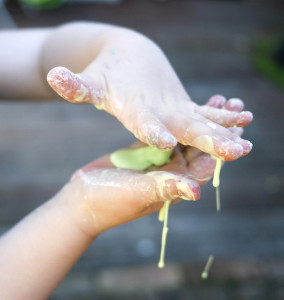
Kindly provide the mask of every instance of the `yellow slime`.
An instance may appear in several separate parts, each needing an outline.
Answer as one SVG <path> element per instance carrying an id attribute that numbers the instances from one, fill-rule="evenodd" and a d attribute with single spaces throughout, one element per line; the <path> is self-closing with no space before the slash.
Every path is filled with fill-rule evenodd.
<path id="1" fill-rule="evenodd" d="M 216 166 L 214 172 L 213 183 L 212 183 L 213 185 L 216 189 L 216 207 L 217 211 L 220 211 L 221 208 L 220 197 L 219 187 L 220 183 L 220 173 L 222 165 L 222 160 L 219 158 L 215 157 L 214 159 L 216 160 Z"/>
<path id="2" fill-rule="evenodd" d="M 202 279 L 206 279 L 208 278 L 208 274 L 214 259 L 214 256 L 212 255 L 210 255 L 208 259 L 205 267 L 204 270 L 201 275 Z"/>
<path id="3" fill-rule="evenodd" d="M 160 259 L 158 263 L 158 267 L 160 268 L 164 268 L 165 264 L 165 253 L 166 241 L 168 230 L 168 226 L 167 228 L 169 209 L 170 205 L 172 201 L 173 200 L 166 200 L 164 204 L 159 213 L 159 220 L 164 222 L 163 225 L 162 235 L 161 242 L 161 246 Z"/>
<path id="4" fill-rule="evenodd" d="M 135 149 L 125 149 L 119 150 L 113 153 L 110 157 L 111 162 L 115 167 L 122 168 L 126 168 L 136 170 L 145 170 L 151 166 L 161 166 L 169 162 L 172 151 L 162 151 L 153 146 L 144 147 Z M 168 229 L 167 225 L 168 221 L 169 208 L 172 200 L 167 200 L 164 204 L 159 213 L 159 221 L 164 222 L 162 232 L 161 245 L 160 260 L 158 264 L 158 268 L 164 268 L 165 264 L 164 260 L 165 254 L 166 241 Z"/>

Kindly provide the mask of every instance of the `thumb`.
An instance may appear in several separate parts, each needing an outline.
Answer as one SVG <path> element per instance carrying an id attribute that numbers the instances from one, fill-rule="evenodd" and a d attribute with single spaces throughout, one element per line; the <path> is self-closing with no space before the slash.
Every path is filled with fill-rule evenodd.
<path id="1" fill-rule="evenodd" d="M 179 174 L 174 174 L 169 172 L 161 171 L 156 171 L 147 173 L 146 172 L 146 176 L 151 178 L 153 180 L 152 182 L 153 190 L 155 190 L 156 196 L 156 201 L 167 200 L 171 200 L 175 199 L 180 198 L 184 200 L 190 200 L 197 201 L 200 197 L 200 188 L 198 184 L 195 180 L 189 178 L 189 177 Z"/>
<path id="2" fill-rule="evenodd" d="M 90 102 L 100 107 L 102 106 L 104 95 L 103 89 L 90 83 L 90 78 L 88 81 L 87 75 L 81 74 L 75 74 L 68 69 L 64 67 L 55 67 L 49 71 L 47 76 L 47 80 L 49 84 L 56 93 L 67 101 L 75 103 Z"/>

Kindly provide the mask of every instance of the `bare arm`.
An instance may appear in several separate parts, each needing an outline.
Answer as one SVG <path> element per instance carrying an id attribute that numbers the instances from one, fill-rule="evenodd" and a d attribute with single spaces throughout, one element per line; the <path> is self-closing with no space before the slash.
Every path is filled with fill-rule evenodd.
<path id="1" fill-rule="evenodd" d="M 0 94 L 2 98 L 20 100 L 29 99 L 27 100 L 59 99 L 58 95 L 52 91 L 46 80 L 46 76 L 49 70 L 54 67 L 60 65 L 65 66 L 77 72 L 82 72 L 85 67 L 94 59 L 97 53 L 99 44 L 99 35 L 111 25 L 107 25 L 92 23 L 78 23 L 70 24 L 56 28 L 6 30 L 0 31 L 0 43 L 1 47 L 0 52 Z"/>
<path id="2" fill-rule="evenodd" d="M 252 121 L 252 113 L 244 111 L 229 111 L 223 108 L 225 97 L 219 96 L 213 102 L 219 102 L 220 106 L 211 107 L 207 105 L 200 106 L 193 102 L 161 49 L 152 41 L 143 35 L 132 30 L 110 25 L 84 22 L 75 22 L 51 29 L 37 30 L 4 31 L 0 35 L 0 43 L 7 46 L 0 48 L 0 61 L 1 65 L 0 76 L 0 93 L 9 98 L 20 98 L 33 99 L 55 98 L 45 82 L 47 73 L 47 79 L 52 88 L 62 97 L 70 102 L 79 103 L 86 102 L 91 103 L 113 115 L 142 142 L 152 145 L 164 150 L 173 149 L 179 143 L 192 146 L 225 160 L 234 160 L 249 153 L 252 148 L 252 144 L 231 132 L 228 127 L 244 127 Z M 239 99 L 233 99 L 232 105 L 243 105 Z"/>
<path id="3" fill-rule="evenodd" d="M 180 162 L 181 154 L 177 153 L 172 163 L 164 171 L 158 169 L 154 172 L 145 174 L 141 172 L 113 168 L 108 156 L 94 162 L 77 171 L 68 184 L 53 198 L 31 213 L 3 236 L 0 240 L 0 299 L 11 299 L 15 300 L 32 299 L 46 299 L 58 285 L 70 269 L 97 236 L 108 229 L 152 213 L 162 207 L 164 200 L 171 199 L 184 198 L 188 200 L 197 200 L 200 195 L 199 186 L 194 180 L 181 174 L 177 175 L 169 172 L 172 168 L 178 172 L 177 165 L 181 171 L 188 173 L 184 160 Z M 208 168 L 201 159 L 201 168 L 203 173 L 199 172 L 199 176 L 208 175 Z M 211 172 L 214 167 L 214 162 L 211 166 Z"/>
<path id="4" fill-rule="evenodd" d="M 42 46 L 51 29 L 28 29 L 26 30 L 8 30 L 0 31 L 0 42 L 1 46 L 0 55 L 0 94 L 2 98 L 17 99 L 19 100 L 27 98 L 31 99 L 32 94 L 35 98 L 52 95 L 44 79 L 44 75 L 41 65 L 41 52 Z"/>
<path id="5" fill-rule="evenodd" d="M 62 193 L 43 205 L 29 215 L 3 236 L 0 240 L 0 299 L 46 299 L 58 285 L 76 261 L 88 247 L 93 239 L 78 228 L 73 219 L 71 205 Z"/>

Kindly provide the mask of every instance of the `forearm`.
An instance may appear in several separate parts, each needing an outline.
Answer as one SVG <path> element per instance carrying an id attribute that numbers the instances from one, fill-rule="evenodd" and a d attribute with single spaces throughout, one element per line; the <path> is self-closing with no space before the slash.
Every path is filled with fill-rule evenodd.
<path id="1" fill-rule="evenodd" d="M 43 81 L 44 75 L 41 68 L 41 50 L 45 39 L 51 31 L 51 29 L 27 29 L 23 30 L 5 30 L 0 32 L 0 43 L 1 47 L 0 54 L 0 94 L 3 99 L 19 99 L 33 97 L 38 98 L 49 93 L 48 85 Z"/>
<path id="2" fill-rule="evenodd" d="M 172 159 L 172 162 L 162 167 L 153 169 L 153 172 L 146 173 L 127 169 L 114 168 L 108 155 L 83 167 L 74 174 L 68 184 L 54 197 L 29 215 L 3 236 L 0 240 L 0 299 L 46 299 L 58 285 L 70 269 L 97 236 L 109 229 L 145 216 L 161 208 L 165 200 L 172 200 L 180 198 L 188 200 L 197 200 L 200 196 L 200 190 L 198 184 L 187 176 L 183 176 L 187 173 L 181 153 L 177 152 Z M 178 161 L 182 163 L 180 174 L 172 174 L 170 170 L 177 170 Z"/>
<path id="3" fill-rule="evenodd" d="M 0 54 L 0 96 L 4 99 L 17 99 L 15 100 L 27 99 L 31 100 L 36 99 L 56 99 L 58 97 L 47 84 L 46 80 L 46 76 L 49 70 L 56 66 L 64 66 L 76 72 L 81 72 L 96 56 L 101 43 L 100 37 L 102 32 L 110 27 L 110 25 L 91 23 L 78 22 L 67 24 L 56 28 L 38 29 L 5 30 L 0 32 L 0 43 L 1 47 Z"/>
<path id="4" fill-rule="evenodd" d="M 88 247 L 93 240 L 93 238 L 82 231 L 78 225 L 77 218 L 79 214 L 74 217 L 74 201 L 69 196 L 68 191 L 64 190 L 61 193 L 40 207 L 25 218 L 0 239 L 0 299 L 47 299 L 48 297 L 61 281 L 81 255 Z"/>

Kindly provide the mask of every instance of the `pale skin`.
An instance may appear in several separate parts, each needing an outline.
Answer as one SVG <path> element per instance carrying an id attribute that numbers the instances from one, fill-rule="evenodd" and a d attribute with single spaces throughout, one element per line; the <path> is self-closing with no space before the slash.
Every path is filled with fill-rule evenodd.
<path id="1" fill-rule="evenodd" d="M 161 149 L 172 149 L 179 143 L 192 146 L 227 161 L 234 160 L 249 153 L 253 145 L 232 132 L 227 128 L 235 126 L 242 127 L 248 125 L 252 120 L 252 113 L 244 111 L 230 111 L 218 107 L 200 106 L 194 103 L 183 87 L 179 79 L 161 49 L 151 40 L 137 32 L 127 29 L 104 24 L 81 22 L 74 22 L 57 28 L 45 29 L 35 29 L 0 32 L 0 43 L 8 47 L 1 47 L 0 92 L 5 98 L 24 99 L 45 99 L 55 98 L 46 82 L 46 76 L 51 87 L 62 97 L 70 102 L 79 103 L 86 102 L 91 103 L 113 115 L 142 142 L 156 146 Z"/>
<path id="2" fill-rule="evenodd" d="M 179 202 L 181 197 L 197 201 L 200 196 L 200 186 L 206 183 L 214 174 L 215 162 L 209 155 L 195 148 L 179 145 L 174 151 L 170 163 L 160 168 L 155 167 L 143 172 L 134 171 L 114 168 L 110 161 L 109 154 L 87 165 L 75 172 L 70 181 L 53 198 L 31 213 L 0 238 L 0 299 L 46 299 L 54 290 L 79 258 L 90 245 L 98 235 L 111 228 L 139 218 L 159 210 L 162 206 L 165 200 L 174 199 L 173 204 Z M 237 111 L 242 107 L 232 106 L 228 101 L 224 106 L 231 110 Z M 212 106 L 220 106 L 221 102 L 211 101 L 207 103 Z M 230 129 L 237 134 L 243 133 L 241 128 Z M 133 148 L 145 146 L 140 142 L 130 146 Z M 183 183 L 183 189 L 178 189 L 179 183 Z"/>
<path id="3" fill-rule="evenodd" d="M 130 30 L 110 25 L 80 22 L 68 24 L 58 28 L 9 31 L 0 31 L 0 44 L 6 46 L 0 48 L 0 93 L 4 99 L 46 99 L 57 98 L 46 82 L 46 76 L 51 87 L 66 100 L 77 103 L 88 102 L 96 105 L 117 117 L 121 122 L 143 142 L 165 149 L 175 148 L 171 163 L 163 167 L 140 172 L 112 168 L 108 155 L 80 169 L 59 193 L 25 218 L 3 236 L 0 241 L 0 299 L 46 299 L 52 292 L 96 237 L 106 230 L 149 214 L 161 208 L 164 200 L 185 198 L 196 200 L 200 197 L 199 187 L 208 181 L 214 172 L 215 161 L 210 158 L 210 153 L 225 160 L 233 160 L 249 153 L 252 145 L 247 141 L 240 138 L 241 128 L 229 128 L 235 126 L 247 126 L 252 120 L 251 112 L 243 112 L 243 102 L 238 99 L 225 100 L 223 96 L 214 96 L 209 99 L 206 106 L 199 106 L 192 102 L 160 48 L 145 36 Z M 183 183 L 183 190 L 178 190 L 179 183 Z M 154 171 L 159 173 L 147 173 Z"/>

